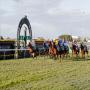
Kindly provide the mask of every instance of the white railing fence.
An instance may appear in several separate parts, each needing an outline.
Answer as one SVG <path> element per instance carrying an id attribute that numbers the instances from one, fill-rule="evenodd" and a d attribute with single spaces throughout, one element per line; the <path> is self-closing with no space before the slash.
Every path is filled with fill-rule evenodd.
<path id="1" fill-rule="evenodd" d="M 26 58 L 28 53 L 26 53 L 30 50 L 28 49 L 0 49 L 0 60 L 3 59 L 4 60 L 10 58 L 15 59 L 22 58 Z M 28 57 L 29 57 L 29 56 L 28 55 Z"/>

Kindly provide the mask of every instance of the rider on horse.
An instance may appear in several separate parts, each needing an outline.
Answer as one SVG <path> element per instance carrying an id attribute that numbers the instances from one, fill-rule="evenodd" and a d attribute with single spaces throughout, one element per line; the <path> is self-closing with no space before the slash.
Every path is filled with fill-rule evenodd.
<path id="1" fill-rule="evenodd" d="M 88 57 L 88 50 L 87 45 L 84 45 L 86 44 L 82 42 L 80 45 L 81 51 L 82 58 L 83 57 L 85 57 L 85 53 L 86 53 Z"/>
<path id="2" fill-rule="evenodd" d="M 59 51 L 64 51 L 64 48 L 62 39 L 59 39 L 58 43 L 59 49 Z"/>
<path id="3" fill-rule="evenodd" d="M 75 55 L 76 57 L 79 53 L 79 49 L 78 45 L 76 41 L 73 41 L 72 46 L 72 55 L 76 54 Z"/>
<path id="4" fill-rule="evenodd" d="M 64 40 L 63 44 L 65 53 L 69 53 L 69 49 L 68 44 L 66 40 Z"/>

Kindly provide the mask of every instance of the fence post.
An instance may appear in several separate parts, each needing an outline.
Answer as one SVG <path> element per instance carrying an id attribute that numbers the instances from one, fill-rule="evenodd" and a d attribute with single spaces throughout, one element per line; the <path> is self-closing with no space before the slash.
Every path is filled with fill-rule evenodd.
<path id="1" fill-rule="evenodd" d="M 24 50 L 24 57 L 25 59 L 26 50 Z"/>
<path id="2" fill-rule="evenodd" d="M 5 50 L 4 53 L 4 61 L 6 59 L 5 54 Z"/>
<path id="3" fill-rule="evenodd" d="M 18 59 L 18 49 L 15 49 L 15 59 Z"/>

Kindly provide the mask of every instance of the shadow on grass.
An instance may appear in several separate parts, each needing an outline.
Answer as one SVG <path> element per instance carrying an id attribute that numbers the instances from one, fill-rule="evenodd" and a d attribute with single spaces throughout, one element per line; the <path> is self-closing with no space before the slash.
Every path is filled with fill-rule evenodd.
<path id="1" fill-rule="evenodd" d="M 90 57 L 80 58 L 82 57 L 71 57 L 70 60 L 75 61 L 89 61 L 90 59 Z"/>
<path id="2" fill-rule="evenodd" d="M 16 59 L 12 59 L 0 60 L 0 62 L 3 61 L 9 61 L 22 60 L 53 60 L 54 61 L 61 60 L 64 61 L 62 60 L 67 61 L 89 61 L 90 60 L 90 56 L 84 58 L 78 57 L 80 56 L 76 57 L 70 57 L 58 58 L 57 59 L 55 58 L 48 57 L 42 56 L 38 56 L 34 58 L 30 57 L 31 58 L 22 58 Z"/>

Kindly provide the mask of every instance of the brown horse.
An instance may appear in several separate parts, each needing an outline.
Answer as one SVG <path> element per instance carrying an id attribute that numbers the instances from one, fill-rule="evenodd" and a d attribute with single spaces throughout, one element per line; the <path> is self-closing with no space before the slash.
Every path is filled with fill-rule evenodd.
<path id="1" fill-rule="evenodd" d="M 52 58 L 56 59 L 57 55 L 57 50 L 53 41 L 52 43 L 50 40 L 49 45 L 49 54 Z"/>
<path id="2" fill-rule="evenodd" d="M 29 41 L 28 47 L 29 48 L 27 48 L 30 55 L 30 56 L 34 57 L 33 58 L 37 56 L 35 50 L 33 50 L 33 47 L 31 43 Z"/>

